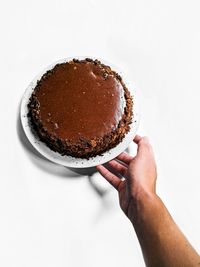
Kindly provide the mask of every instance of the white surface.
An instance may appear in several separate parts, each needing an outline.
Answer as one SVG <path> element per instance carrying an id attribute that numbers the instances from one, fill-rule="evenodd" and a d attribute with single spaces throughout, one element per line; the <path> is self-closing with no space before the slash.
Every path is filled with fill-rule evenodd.
<path id="1" fill-rule="evenodd" d="M 66 167 L 81 168 L 86 168 L 93 167 L 98 165 L 103 164 L 113 159 L 125 150 L 126 150 L 132 141 L 133 137 L 135 137 L 139 124 L 139 105 L 137 95 L 137 90 L 134 85 L 131 81 L 125 78 L 126 77 L 123 73 L 119 68 L 114 66 L 110 63 L 98 58 L 103 64 L 109 65 L 112 69 L 118 73 L 122 78 L 130 92 L 134 102 L 134 114 L 130 128 L 129 132 L 125 136 L 122 142 L 113 148 L 99 156 L 91 157 L 88 161 L 88 159 L 75 158 L 67 155 L 63 156 L 60 154 L 51 150 L 43 141 L 42 143 L 35 132 L 34 134 L 31 124 L 30 119 L 28 116 L 28 105 L 32 93 L 37 84 L 37 83 L 46 72 L 54 68 L 56 64 L 70 61 L 74 58 L 81 60 L 85 59 L 87 57 L 78 57 L 76 56 L 58 60 L 47 67 L 39 74 L 34 78 L 27 88 L 22 98 L 20 109 L 20 114 L 22 126 L 25 133 L 28 139 L 34 148 L 42 155 L 46 158 L 53 162 L 61 165 Z M 122 105 L 122 109 L 124 109 L 125 99 L 123 99 Z M 97 59 L 97 58 L 93 58 L 93 60 Z"/>
<path id="2" fill-rule="evenodd" d="M 117 267 L 144 266 L 138 243 L 132 227 L 119 208 L 116 192 L 109 187 L 97 173 L 93 178 L 95 182 L 99 182 L 104 189 L 108 189 L 102 198 L 97 195 L 86 176 L 78 177 L 73 171 L 46 161 L 30 151 L 27 141 L 24 147 L 17 136 L 20 131 L 18 126 L 19 102 L 27 86 L 35 75 L 55 60 L 77 54 L 88 55 L 104 58 L 117 65 L 131 77 L 141 91 L 141 100 L 142 116 L 139 132 L 149 136 L 156 154 L 159 175 L 158 180 L 158 192 L 178 224 L 196 249 L 200 252 L 200 214 L 199 210 L 200 196 L 199 192 L 200 184 L 200 156 L 200 124 L 199 120 L 200 108 L 200 29 L 200 1 L 171 0 L 165 1 L 156 0 L 110 1 L 101 0 L 69 1 L 42 1 L 9 1 L 1 1 L 0 16 L 1 47 L 0 52 L 1 94 L 0 116 L 1 120 L 1 167 L 0 190 L 0 265 L 6 267 L 46 266 L 51 267 L 77 266 L 88 267 L 113 266 Z"/>

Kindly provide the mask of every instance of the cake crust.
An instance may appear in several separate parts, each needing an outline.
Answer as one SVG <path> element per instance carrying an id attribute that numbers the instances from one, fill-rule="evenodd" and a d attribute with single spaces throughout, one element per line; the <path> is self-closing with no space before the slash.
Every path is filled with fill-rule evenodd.
<path id="1" fill-rule="evenodd" d="M 38 136 L 50 149 L 63 155 L 67 155 L 78 158 L 88 158 L 100 155 L 114 147 L 122 141 L 125 135 L 130 129 L 130 124 L 132 121 L 133 114 L 132 110 L 133 106 L 133 100 L 125 84 L 120 75 L 111 69 L 110 67 L 103 64 L 98 60 L 94 60 L 87 58 L 83 60 L 74 59 L 69 62 L 64 63 L 60 63 L 54 66 L 54 68 L 46 72 L 37 83 L 29 100 L 28 107 L 28 114 L 32 126 Z M 99 124 L 94 121 L 94 127 L 96 124 L 96 130 L 90 131 L 92 125 L 88 125 L 85 118 L 83 125 L 85 127 L 84 131 L 80 131 L 81 124 L 79 121 L 69 130 L 66 138 L 65 133 L 62 129 L 62 124 L 56 122 L 54 115 L 54 121 L 50 120 L 52 115 L 47 109 L 52 110 L 52 106 L 54 102 L 46 106 L 45 101 L 48 101 L 48 91 L 45 96 L 45 91 L 48 84 L 48 80 L 52 78 L 60 73 L 59 71 L 68 67 L 76 69 L 80 66 L 86 66 L 85 65 L 93 67 L 99 71 L 98 75 L 103 77 L 98 82 L 105 84 L 106 79 L 111 84 L 113 78 L 115 82 L 123 88 L 123 98 L 124 104 L 122 112 L 118 106 L 116 106 L 119 101 L 120 95 L 116 93 L 117 100 L 112 100 L 116 107 L 116 114 L 114 114 L 113 118 L 108 118 L 109 114 L 106 114 L 106 109 L 103 114 L 108 122 L 109 127 L 102 127 L 101 131 L 97 131 L 100 123 Z M 110 113 L 114 112 L 111 105 L 108 105 L 108 110 Z M 99 120 L 101 120 L 102 116 L 98 116 Z M 65 121 L 63 121 L 63 127 L 65 127 Z M 102 92 L 106 88 L 102 87 Z M 73 118 L 78 118 L 78 114 Z"/>

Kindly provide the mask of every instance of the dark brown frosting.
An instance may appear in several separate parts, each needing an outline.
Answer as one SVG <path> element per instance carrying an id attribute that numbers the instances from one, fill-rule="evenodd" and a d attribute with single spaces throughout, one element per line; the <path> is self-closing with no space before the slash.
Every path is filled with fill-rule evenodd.
<path id="1" fill-rule="evenodd" d="M 38 85 L 35 92 L 39 105 L 39 115 L 44 128 L 46 128 L 49 133 L 55 134 L 60 138 L 70 140 L 74 143 L 82 137 L 90 139 L 101 137 L 108 134 L 117 128 L 120 120 L 124 112 L 124 89 L 119 79 L 111 71 L 110 73 L 106 72 L 102 66 L 93 62 L 85 61 L 57 64 L 51 73 L 43 78 Z"/>

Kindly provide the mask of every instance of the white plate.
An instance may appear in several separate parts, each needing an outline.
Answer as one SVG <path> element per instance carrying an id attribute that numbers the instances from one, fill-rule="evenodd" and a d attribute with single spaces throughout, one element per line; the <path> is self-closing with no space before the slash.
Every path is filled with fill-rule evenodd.
<path id="1" fill-rule="evenodd" d="M 125 83 L 133 98 L 134 105 L 133 108 L 134 117 L 130 126 L 130 130 L 125 136 L 121 143 L 120 143 L 115 147 L 104 153 L 100 156 L 91 157 L 90 159 L 86 159 L 76 158 L 69 156 L 63 156 L 58 153 L 51 150 L 45 143 L 40 141 L 38 137 L 34 132 L 31 127 L 29 119 L 27 115 L 28 111 L 27 105 L 30 97 L 38 81 L 46 71 L 52 69 L 56 64 L 66 62 L 72 60 L 73 58 L 80 59 L 84 59 L 87 57 L 82 57 L 73 57 L 62 59 L 53 63 L 45 69 L 38 75 L 35 77 L 26 90 L 23 96 L 21 104 L 21 120 L 24 131 L 28 139 L 35 149 L 45 157 L 51 161 L 56 163 L 67 167 L 78 168 L 84 168 L 93 167 L 98 165 L 103 164 L 111 160 L 117 156 L 126 149 L 136 134 L 137 129 L 139 124 L 139 111 L 138 100 L 136 92 L 135 87 L 131 82 L 126 79 L 124 74 L 115 66 L 105 61 L 106 60 L 98 59 L 104 64 L 108 65 L 120 75 Z M 97 59 L 93 57 L 89 58 Z"/>

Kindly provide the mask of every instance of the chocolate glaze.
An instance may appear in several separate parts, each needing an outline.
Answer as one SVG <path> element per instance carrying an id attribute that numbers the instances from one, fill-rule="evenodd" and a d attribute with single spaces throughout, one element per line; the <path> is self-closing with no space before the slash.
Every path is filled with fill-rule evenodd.
<path id="1" fill-rule="evenodd" d="M 133 113 L 132 111 L 133 103 L 131 95 L 120 76 L 108 66 L 104 65 L 100 61 L 87 58 L 83 60 L 74 59 L 67 63 L 58 64 L 52 69 L 46 72 L 37 83 L 30 98 L 28 105 L 28 114 L 32 127 L 38 136 L 48 147 L 62 155 L 68 155 L 80 158 L 89 158 L 103 153 L 116 146 L 124 138 L 125 134 L 129 131 Z"/>
<path id="2" fill-rule="evenodd" d="M 53 133 L 63 139 L 67 139 L 73 142 L 78 141 L 80 137 L 91 139 L 98 137 L 102 137 L 110 133 L 111 131 L 116 129 L 124 111 L 124 90 L 120 81 L 111 73 L 109 74 L 105 72 L 101 65 L 86 61 L 75 62 L 60 64 L 55 67 L 53 71 L 53 75 L 48 75 L 43 79 L 35 93 L 40 107 L 39 110 L 39 115 L 43 124 L 49 133 Z"/>

